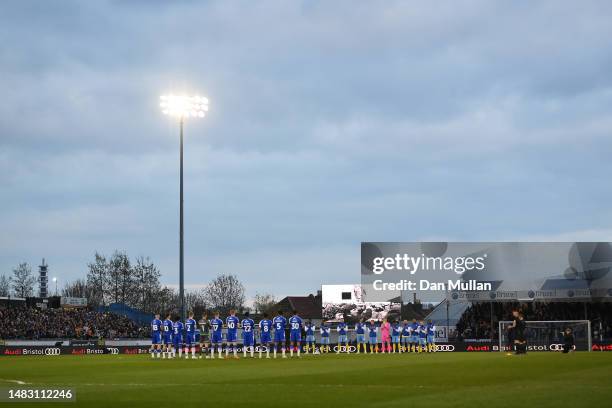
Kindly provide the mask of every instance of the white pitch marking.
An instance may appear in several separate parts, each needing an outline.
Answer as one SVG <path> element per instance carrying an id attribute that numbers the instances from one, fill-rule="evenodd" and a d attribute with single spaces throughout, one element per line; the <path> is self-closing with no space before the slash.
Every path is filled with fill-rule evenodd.
<path id="1" fill-rule="evenodd" d="M 0 381 L 10 382 L 11 383 L 15 383 L 21 385 L 25 385 L 29 383 L 23 381 L 17 380 L 4 379 L 0 379 Z"/>

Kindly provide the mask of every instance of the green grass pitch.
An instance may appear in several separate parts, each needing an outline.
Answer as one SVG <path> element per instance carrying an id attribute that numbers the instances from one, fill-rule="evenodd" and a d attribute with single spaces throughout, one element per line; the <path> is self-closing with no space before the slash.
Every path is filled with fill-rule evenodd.
<path id="1" fill-rule="evenodd" d="M 531 353 L 525 356 L 507 356 L 502 353 L 439 353 L 427 355 L 340 355 L 304 356 L 300 359 L 180 360 L 151 359 L 148 355 L 130 356 L 119 355 L 39 357 L 1 357 L 0 362 L 0 388 L 20 387 L 15 381 L 21 381 L 32 387 L 74 387 L 78 401 L 71 403 L 20 403 L 13 406 L 126 407 L 179 407 L 186 406 L 217 407 L 353 407 L 513 407 L 608 406 L 612 398 L 612 353 L 582 352 L 569 355 L 557 353 Z"/>

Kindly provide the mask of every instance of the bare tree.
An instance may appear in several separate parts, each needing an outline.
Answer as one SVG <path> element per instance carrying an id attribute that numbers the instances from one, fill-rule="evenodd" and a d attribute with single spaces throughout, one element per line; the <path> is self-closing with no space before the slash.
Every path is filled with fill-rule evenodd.
<path id="1" fill-rule="evenodd" d="M 264 294 L 256 293 L 253 304 L 256 313 L 271 312 L 277 302 L 275 298 L 272 294 Z"/>
<path id="2" fill-rule="evenodd" d="M 136 298 L 133 305 L 134 306 L 139 309 L 148 312 L 155 312 L 156 296 L 160 291 L 161 287 L 159 280 L 161 274 L 159 270 L 148 257 L 146 258 L 140 257 L 136 259 L 136 263 L 133 267 L 133 275 L 136 286 Z"/>
<path id="3" fill-rule="evenodd" d="M 86 280 L 78 279 L 74 281 L 67 283 L 62 290 L 62 296 L 66 297 L 89 298 L 89 289 Z"/>
<path id="4" fill-rule="evenodd" d="M 156 301 L 153 306 L 155 310 L 153 312 L 163 314 L 170 313 L 178 313 L 179 307 L 179 297 L 177 291 L 173 289 L 167 287 L 163 287 L 155 294 Z"/>
<path id="5" fill-rule="evenodd" d="M 131 267 L 129 258 L 125 252 L 115 251 L 109 261 L 109 266 L 110 298 L 112 302 L 117 303 L 131 304 L 137 295 L 136 286 Z"/>
<path id="6" fill-rule="evenodd" d="M 88 264 L 89 270 L 87 277 L 87 285 L 92 305 L 103 305 L 109 303 L 124 303 L 128 305 L 147 312 L 152 312 L 159 307 L 158 297 L 162 290 L 159 280 L 161 275 L 159 270 L 148 257 L 137 257 L 134 266 L 125 252 L 115 251 L 108 261 L 105 256 L 96 252 L 94 262 Z M 168 291 L 164 291 L 162 295 L 169 299 Z"/>
<path id="7" fill-rule="evenodd" d="M 218 310 L 222 313 L 226 313 L 231 309 L 241 309 L 245 301 L 245 288 L 235 275 L 229 274 L 230 275 L 221 274 L 204 288 L 207 303 L 214 309 Z"/>
<path id="8" fill-rule="evenodd" d="M 7 278 L 4 274 L 0 276 L 0 296 L 6 297 L 10 295 L 10 280 L 11 279 Z"/>
<path id="9" fill-rule="evenodd" d="M 15 296 L 24 298 L 32 296 L 35 282 L 36 282 L 36 278 L 32 275 L 31 268 L 26 262 L 18 264 L 18 267 L 13 269 L 13 275 L 10 280 L 13 288 L 13 292 Z"/>
<path id="10" fill-rule="evenodd" d="M 109 266 L 104 256 L 96 252 L 95 255 L 95 261 L 88 264 L 87 284 L 90 291 L 90 296 L 88 299 L 88 304 L 97 306 L 106 304 L 105 300 L 108 298 L 107 290 L 109 283 Z"/>
<path id="11" fill-rule="evenodd" d="M 206 300 L 206 294 L 204 290 L 200 289 L 201 290 L 186 291 L 185 296 L 185 302 L 186 310 L 193 311 L 195 316 L 198 318 L 200 318 L 206 310 L 207 303 Z"/>

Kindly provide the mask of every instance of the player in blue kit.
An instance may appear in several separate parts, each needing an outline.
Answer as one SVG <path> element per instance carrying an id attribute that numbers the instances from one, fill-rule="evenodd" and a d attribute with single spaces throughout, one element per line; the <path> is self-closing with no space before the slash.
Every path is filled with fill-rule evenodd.
<path id="1" fill-rule="evenodd" d="M 426 327 L 427 333 L 427 351 L 430 352 L 436 352 L 437 350 L 435 343 L 436 327 L 432 320 L 429 320 Z"/>
<path id="2" fill-rule="evenodd" d="M 219 313 L 218 311 L 214 313 L 214 318 L 210 321 L 211 337 L 210 358 L 214 359 L 215 346 L 217 346 L 218 356 L 219 358 L 223 358 L 222 354 L 223 338 L 222 339 L 223 321 L 219 317 Z"/>
<path id="3" fill-rule="evenodd" d="M 396 353 L 396 351 L 400 353 L 402 352 L 400 344 L 400 338 L 402 330 L 402 328 L 399 322 L 400 321 L 394 321 L 391 326 L 391 334 L 393 353 Z"/>
<path id="4" fill-rule="evenodd" d="M 228 357 L 230 345 L 233 351 L 233 356 L 236 360 L 238 358 L 237 351 L 237 332 L 239 323 L 239 319 L 235 316 L 235 310 L 230 310 L 230 315 L 226 319 L 227 332 L 226 339 L 227 337 L 226 351 L 225 356 Z"/>
<path id="5" fill-rule="evenodd" d="M 259 321 L 260 341 L 259 358 L 262 358 L 262 352 L 264 347 L 266 347 L 266 358 L 270 358 L 270 351 L 271 335 L 273 322 L 268 317 L 268 313 L 263 313 L 263 320 Z"/>
<path id="6" fill-rule="evenodd" d="M 161 314 L 157 313 L 151 323 L 151 335 L 152 339 L 151 356 L 153 358 L 159 358 L 161 343 L 161 337 L 162 323 L 160 319 L 160 315 Z"/>
<path id="7" fill-rule="evenodd" d="M 183 323 L 178 320 L 173 323 L 172 339 L 173 343 L 172 357 L 176 357 L 176 352 L 178 349 L 179 358 L 183 357 L 182 356 L 183 332 Z"/>
<path id="8" fill-rule="evenodd" d="M 349 350 L 348 343 L 348 328 L 345 322 L 340 322 L 337 327 L 338 337 L 337 349 L 336 354 L 340 353 L 343 342 L 345 345 L 345 350 L 348 354 Z"/>
<path id="9" fill-rule="evenodd" d="M 163 345 L 162 354 L 162 358 L 171 357 L 172 339 L 173 321 L 172 323 L 171 316 L 169 312 L 166 318 L 162 324 L 163 331 L 162 332 L 162 341 Z"/>
<path id="10" fill-rule="evenodd" d="M 273 319 L 274 337 L 273 345 L 274 347 L 274 358 L 276 358 L 277 352 L 277 348 L 279 344 L 282 352 L 282 357 L 286 359 L 285 348 L 285 329 L 287 322 L 286 318 L 283 315 L 283 311 L 279 309 L 277 316 Z"/>
<path id="11" fill-rule="evenodd" d="M 240 325 L 242 329 L 243 349 L 243 356 L 246 357 L 247 353 L 247 348 L 249 349 L 251 358 L 255 357 L 254 356 L 254 328 L 255 324 L 253 320 L 249 317 L 249 312 L 245 312 L 244 317 Z"/>
<path id="12" fill-rule="evenodd" d="M 410 334 L 410 328 L 409 324 L 407 320 L 404 320 L 403 323 L 402 327 L 401 340 L 401 348 L 403 352 L 409 352 Z"/>
<path id="13" fill-rule="evenodd" d="M 409 326 L 410 330 L 410 339 L 411 351 L 414 352 L 418 352 L 419 334 L 418 330 L 419 326 L 415 318 Z"/>
<path id="14" fill-rule="evenodd" d="M 419 354 L 422 351 L 426 351 L 426 346 L 427 328 L 422 320 L 419 322 L 418 331 L 419 341 L 418 346 L 418 350 Z"/>
<path id="15" fill-rule="evenodd" d="M 378 353 L 377 340 L 377 333 L 378 329 L 376 325 L 374 320 L 371 320 L 369 326 L 368 324 L 369 336 L 369 340 L 370 354 L 373 354 L 374 352 Z"/>
<path id="16" fill-rule="evenodd" d="M 365 333 L 365 329 L 366 327 L 362 318 L 355 326 L 355 328 L 354 328 L 356 336 L 357 354 L 361 353 L 360 352 L 361 347 L 363 347 L 363 350 L 365 354 L 367 352 L 366 348 Z"/>
<path id="17" fill-rule="evenodd" d="M 299 316 L 297 310 L 293 310 L 293 316 L 289 319 L 290 333 L 290 356 L 293 357 L 294 351 L 295 347 L 297 351 L 297 356 L 300 357 L 301 349 L 302 324 L 302 320 Z"/>
<path id="18" fill-rule="evenodd" d="M 197 323 L 192 316 L 194 316 L 193 312 L 189 312 L 188 317 L 184 325 L 185 329 L 185 358 L 188 359 L 189 357 L 189 349 L 191 349 L 192 359 L 196 359 L 195 353 L 196 347 L 195 348 L 196 342 L 195 334 Z"/>
<path id="19" fill-rule="evenodd" d="M 326 324 L 328 323 L 323 322 L 321 328 L 320 326 L 321 340 L 321 353 L 328 353 L 330 350 L 330 336 L 331 328 Z"/>
<path id="20" fill-rule="evenodd" d="M 306 322 L 305 327 L 306 342 L 305 349 L 305 353 L 308 354 L 310 349 L 312 349 L 313 354 L 315 350 L 316 341 L 315 338 L 315 331 L 316 327 L 310 320 Z"/>

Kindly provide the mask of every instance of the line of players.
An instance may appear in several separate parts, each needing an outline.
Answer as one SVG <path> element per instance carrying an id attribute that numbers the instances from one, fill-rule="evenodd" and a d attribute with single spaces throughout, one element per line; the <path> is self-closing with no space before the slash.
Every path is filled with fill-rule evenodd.
<path id="1" fill-rule="evenodd" d="M 152 334 L 151 358 L 170 358 L 181 357 L 184 349 L 185 358 L 189 358 L 189 350 L 192 358 L 196 359 L 196 345 L 199 345 L 202 353 L 207 349 L 210 355 L 205 358 L 215 358 L 215 350 L 220 358 L 224 358 L 223 345 L 225 344 L 225 358 L 229 357 L 231 349 L 233 358 L 238 358 L 238 329 L 242 329 L 242 346 L 244 358 L 248 354 L 253 358 L 255 353 L 255 322 L 250 317 L 248 312 L 244 313 L 242 321 L 237 317 L 234 309 L 224 322 L 217 311 L 209 321 L 206 316 L 199 322 L 201 331 L 191 311 L 184 325 L 181 321 L 173 321 L 170 313 L 163 322 L 158 313 L 151 324 Z M 430 320 L 427 324 L 414 320 L 410 321 L 388 323 L 385 319 L 379 328 L 373 320 L 366 322 L 362 320 L 354 326 L 357 353 L 369 353 L 435 352 L 435 326 Z M 286 345 L 285 330 L 289 324 L 290 356 L 301 356 L 302 330 L 305 334 L 304 350 L 306 354 L 316 351 L 316 326 L 309 321 L 304 323 L 295 310 L 289 319 L 285 318 L 281 310 L 271 321 L 265 312 L 258 326 L 260 335 L 258 353 L 261 359 L 265 348 L 266 358 L 270 358 L 270 348 L 275 359 L 278 351 L 286 359 Z M 349 329 L 346 323 L 340 322 L 336 329 L 338 333 L 337 354 L 342 351 L 349 352 Z M 330 353 L 331 327 L 323 322 L 320 328 L 320 353 Z M 379 349 L 378 336 L 379 329 L 381 333 L 381 346 Z M 224 342 L 223 333 L 224 323 L 227 329 Z"/>
<path id="2" fill-rule="evenodd" d="M 436 326 L 431 320 L 426 323 L 422 320 L 417 322 L 414 318 L 411 323 L 405 320 L 401 323 L 397 321 L 390 323 L 384 320 L 378 328 L 373 320 L 367 323 L 363 321 L 356 324 L 354 328 L 356 339 L 357 353 L 360 353 L 362 348 L 364 353 L 369 351 L 371 353 L 393 353 L 414 352 L 418 353 L 425 352 L 436 352 L 435 336 L 436 330 Z M 339 338 L 339 346 L 343 341 L 346 341 L 346 337 L 342 335 L 344 323 L 338 324 Z M 379 329 L 381 333 L 381 346 L 379 349 L 378 336 Z M 367 332 L 367 342 L 366 339 L 366 330 Z M 329 351 L 329 345 L 326 350 Z"/>

